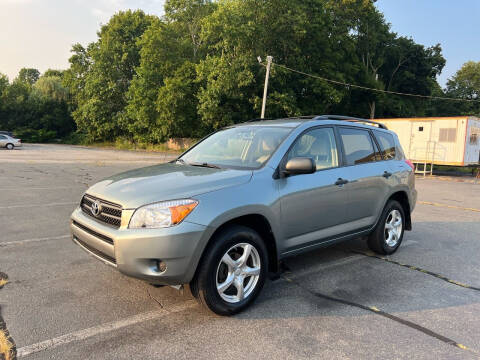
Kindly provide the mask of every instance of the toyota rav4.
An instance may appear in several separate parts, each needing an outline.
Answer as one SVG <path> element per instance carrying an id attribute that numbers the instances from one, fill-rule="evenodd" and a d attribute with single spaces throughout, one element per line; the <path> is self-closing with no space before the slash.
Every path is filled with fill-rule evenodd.
<path id="1" fill-rule="evenodd" d="M 126 172 L 103 180 L 89 188 L 71 217 L 72 240 L 89 253 L 127 275 L 142 279 L 152 284 L 178 286 L 189 283 L 193 295 L 206 307 L 217 314 L 228 315 L 236 313 L 247 307 L 259 294 L 268 275 L 277 273 L 280 261 L 286 257 L 353 238 L 367 236 L 370 249 L 380 254 L 393 254 L 401 244 L 405 230 L 411 230 L 411 215 L 416 201 L 415 178 L 411 163 L 406 160 L 397 136 L 380 123 L 343 116 L 324 115 L 249 122 L 228 127 L 209 135 L 172 162 Z"/>

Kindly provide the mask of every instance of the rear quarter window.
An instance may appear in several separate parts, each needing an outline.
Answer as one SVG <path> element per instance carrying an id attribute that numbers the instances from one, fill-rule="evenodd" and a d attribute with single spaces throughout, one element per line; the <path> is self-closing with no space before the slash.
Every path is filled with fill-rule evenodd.
<path id="1" fill-rule="evenodd" d="M 397 148 L 394 137 L 392 134 L 387 133 L 379 131 L 374 131 L 375 136 L 380 146 L 380 150 L 385 160 L 390 160 L 397 159 Z"/>

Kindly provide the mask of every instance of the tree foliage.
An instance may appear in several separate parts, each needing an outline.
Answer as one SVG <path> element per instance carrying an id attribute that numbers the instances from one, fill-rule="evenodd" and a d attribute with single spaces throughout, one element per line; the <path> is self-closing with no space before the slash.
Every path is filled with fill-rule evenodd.
<path id="1" fill-rule="evenodd" d="M 71 115 L 71 110 L 67 102 L 68 96 L 68 91 L 62 84 L 61 78 L 57 76 L 45 75 L 37 77 L 38 71 L 33 71 L 22 69 L 18 77 L 10 84 L 5 76 L 0 74 L 0 129 L 14 131 L 15 135 L 27 141 L 36 142 L 43 142 L 63 138 L 75 130 L 75 124 Z"/>
<path id="2" fill-rule="evenodd" d="M 28 111 L 29 107 L 39 109 L 35 118 L 44 119 L 44 124 L 62 123 L 56 113 L 65 115 L 65 124 L 73 118 L 78 129 L 89 141 L 112 140 L 122 137 L 130 141 L 157 143 L 172 137 L 199 137 L 220 127 L 259 117 L 266 68 L 257 62 L 257 56 L 273 55 L 274 65 L 271 72 L 266 113 L 268 117 L 292 116 L 310 114 L 337 113 L 368 117 L 395 117 L 451 114 L 460 109 L 442 102 L 398 96 L 348 87 L 291 72 L 275 64 L 282 64 L 290 68 L 329 79 L 384 90 L 416 94 L 473 98 L 480 93 L 480 64 L 468 63 L 451 79 L 446 90 L 442 90 L 436 80 L 445 64 L 440 45 L 427 47 L 394 33 L 372 0 L 165 0 L 165 15 L 161 18 L 144 14 L 141 10 L 119 12 L 100 28 L 97 40 L 87 45 L 73 44 L 69 70 L 48 70 L 42 76 L 34 69 L 23 69 L 13 84 L 0 75 L 0 125 L 10 128 L 36 122 Z M 42 107 L 55 104 L 57 110 L 44 115 Z M 472 111 L 472 107 L 460 107 L 463 112 Z"/>
<path id="3" fill-rule="evenodd" d="M 39 70 L 32 68 L 22 68 L 19 72 L 18 76 L 16 80 L 20 82 L 32 85 L 39 79 L 40 75 L 40 74 Z"/>

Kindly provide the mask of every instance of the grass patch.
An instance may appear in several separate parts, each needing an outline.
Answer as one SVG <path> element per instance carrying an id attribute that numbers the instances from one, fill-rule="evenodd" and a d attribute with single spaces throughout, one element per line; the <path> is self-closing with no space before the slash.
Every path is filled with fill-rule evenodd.
<path id="1" fill-rule="evenodd" d="M 479 167 L 467 166 L 464 167 L 460 166 L 438 165 L 434 165 L 433 172 L 438 174 L 439 173 L 447 175 L 449 174 L 453 175 L 462 176 L 476 176 L 477 172 L 479 171 Z"/>
<path id="2" fill-rule="evenodd" d="M 184 152 L 187 149 L 173 150 L 168 148 L 167 144 L 157 144 L 139 143 L 135 143 L 121 139 L 117 139 L 115 142 L 111 141 L 98 142 L 92 143 L 87 143 L 83 145 L 91 147 L 96 147 L 108 149 L 125 150 L 143 151 L 150 152 L 157 152 L 177 154 Z"/>

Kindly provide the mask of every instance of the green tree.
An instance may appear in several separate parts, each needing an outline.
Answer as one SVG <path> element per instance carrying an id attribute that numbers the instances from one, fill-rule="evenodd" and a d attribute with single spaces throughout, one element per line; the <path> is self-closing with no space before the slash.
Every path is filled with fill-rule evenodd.
<path id="1" fill-rule="evenodd" d="M 187 100 L 183 91 L 188 91 L 192 88 L 190 82 L 197 78 L 191 66 L 205 56 L 205 46 L 200 36 L 201 26 L 206 16 L 214 10 L 216 5 L 209 1 L 199 0 L 168 0 L 165 4 L 165 21 L 155 21 L 138 42 L 141 56 L 140 65 L 137 69 L 128 94 L 129 99 L 127 109 L 128 117 L 132 120 L 129 125 L 130 136 L 136 141 L 145 141 L 156 142 L 165 141 L 168 137 L 177 136 L 187 133 L 194 133 L 198 117 L 196 111 L 179 114 L 180 101 L 186 101 L 184 109 L 196 109 L 197 98 L 195 93 L 191 93 Z M 188 129 L 171 124 L 172 118 L 168 118 L 172 111 L 182 119 L 190 118 L 191 124 Z M 168 102 L 176 104 L 176 109 L 163 108 Z M 178 82 L 179 78 L 189 82 L 183 87 Z M 177 73 L 179 68 L 185 68 L 186 74 Z M 180 91 L 178 94 L 172 93 L 173 89 Z M 163 119 L 167 119 L 165 124 L 162 123 Z M 183 119 L 178 123 L 184 123 Z"/>
<path id="2" fill-rule="evenodd" d="M 39 70 L 32 68 L 22 68 L 19 72 L 17 79 L 18 81 L 32 85 L 39 79 L 40 75 L 40 74 Z"/>
<path id="3" fill-rule="evenodd" d="M 469 99 L 470 100 L 480 100 L 480 62 L 468 61 L 448 80 L 445 95 L 449 97 Z M 480 102 L 448 102 L 448 104 L 443 105 L 444 112 L 453 115 L 480 115 Z"/>
<path id="4" fill-rule="evenodd" d="M 49 69 L 45 71 L 42 76 L 46 77 L 50 77 L 54 76 L 56 77 L 63 78 L 65 71 L 66 70 L 63 70 Z"/>
<path id="5" fill-rule="evenodd" d="M 38 81 L 33 85 L 33 91 L 37 93 L 41 96 L 57 101 L 66 101 L 68 97 L 68 91 L 62 84 L 62 79 L 57 76 L 51 76 L 45 75 L 40 77 Z"/>
<path id="6" fill-rule="evenodd" d="M 73 88 L 72 93 L 76 95 L 77 107 L 73 114 L 79 128 L 86 133 L 91 140 L 102 139 L 110 140 L 127 133 L 129 120 L 126 114 L 127 94 L 131 81 L 135 74 L 135 68 L 139 65 L 140 55 L 140 48 L 137 42 L 156 17 L 145 15 L 141 10 L 129 11 L 116 13 L 106 25 L 102 26 L 98 34 L 98 41 L 88 46 L 87 51 L 78 45 L 73 48 L 74 54 L 70 60 L 73 70 L 66 77 L 65 82 Z"/>
<path id="7" fill-rule="evenodd" d="M 155 140 L 160 139 L 165 140 L 171 137 L 201 137 L 204 133 L 203 129 L 199 127 L 197 112 L 197 108 L 198 102 L 196 98 L 196 94 L 198 90 L 198 84 L 196 81 L 196 75 L 195 64 L 186 61 L 182 66 L 177 69 L 175 73 L 171 76 L 164 79 L 164 85 L 159 90 L 156 104 L 158 113 L 157 123 L 154 129 L 159 132 L 155 135 Z"/>
<path id="8" fill-rule="evenodd" d="M 135 141 L 146 141 L 157 142 L 165 139 L 157 137 L 159 133 L 152 129 L 157 123 L 159 114 L 157 108 L 158 91 L 163 85 L 163 80 L 174 72 L 186 59 L 186 55 L 182 50 L 182 44 L 178 40 L 178 34 L 175 30 L 174 26 L 157 21 L 146 31 L 138 43 L 141 48 L 140 54 L 141 56 L 140 64 L 136 71 L 136 75 L 133 79 L 127 95 L 128 99 L 127 112 L 129 118 L 132 119 L 128 127 L 129 132 Z"/>

